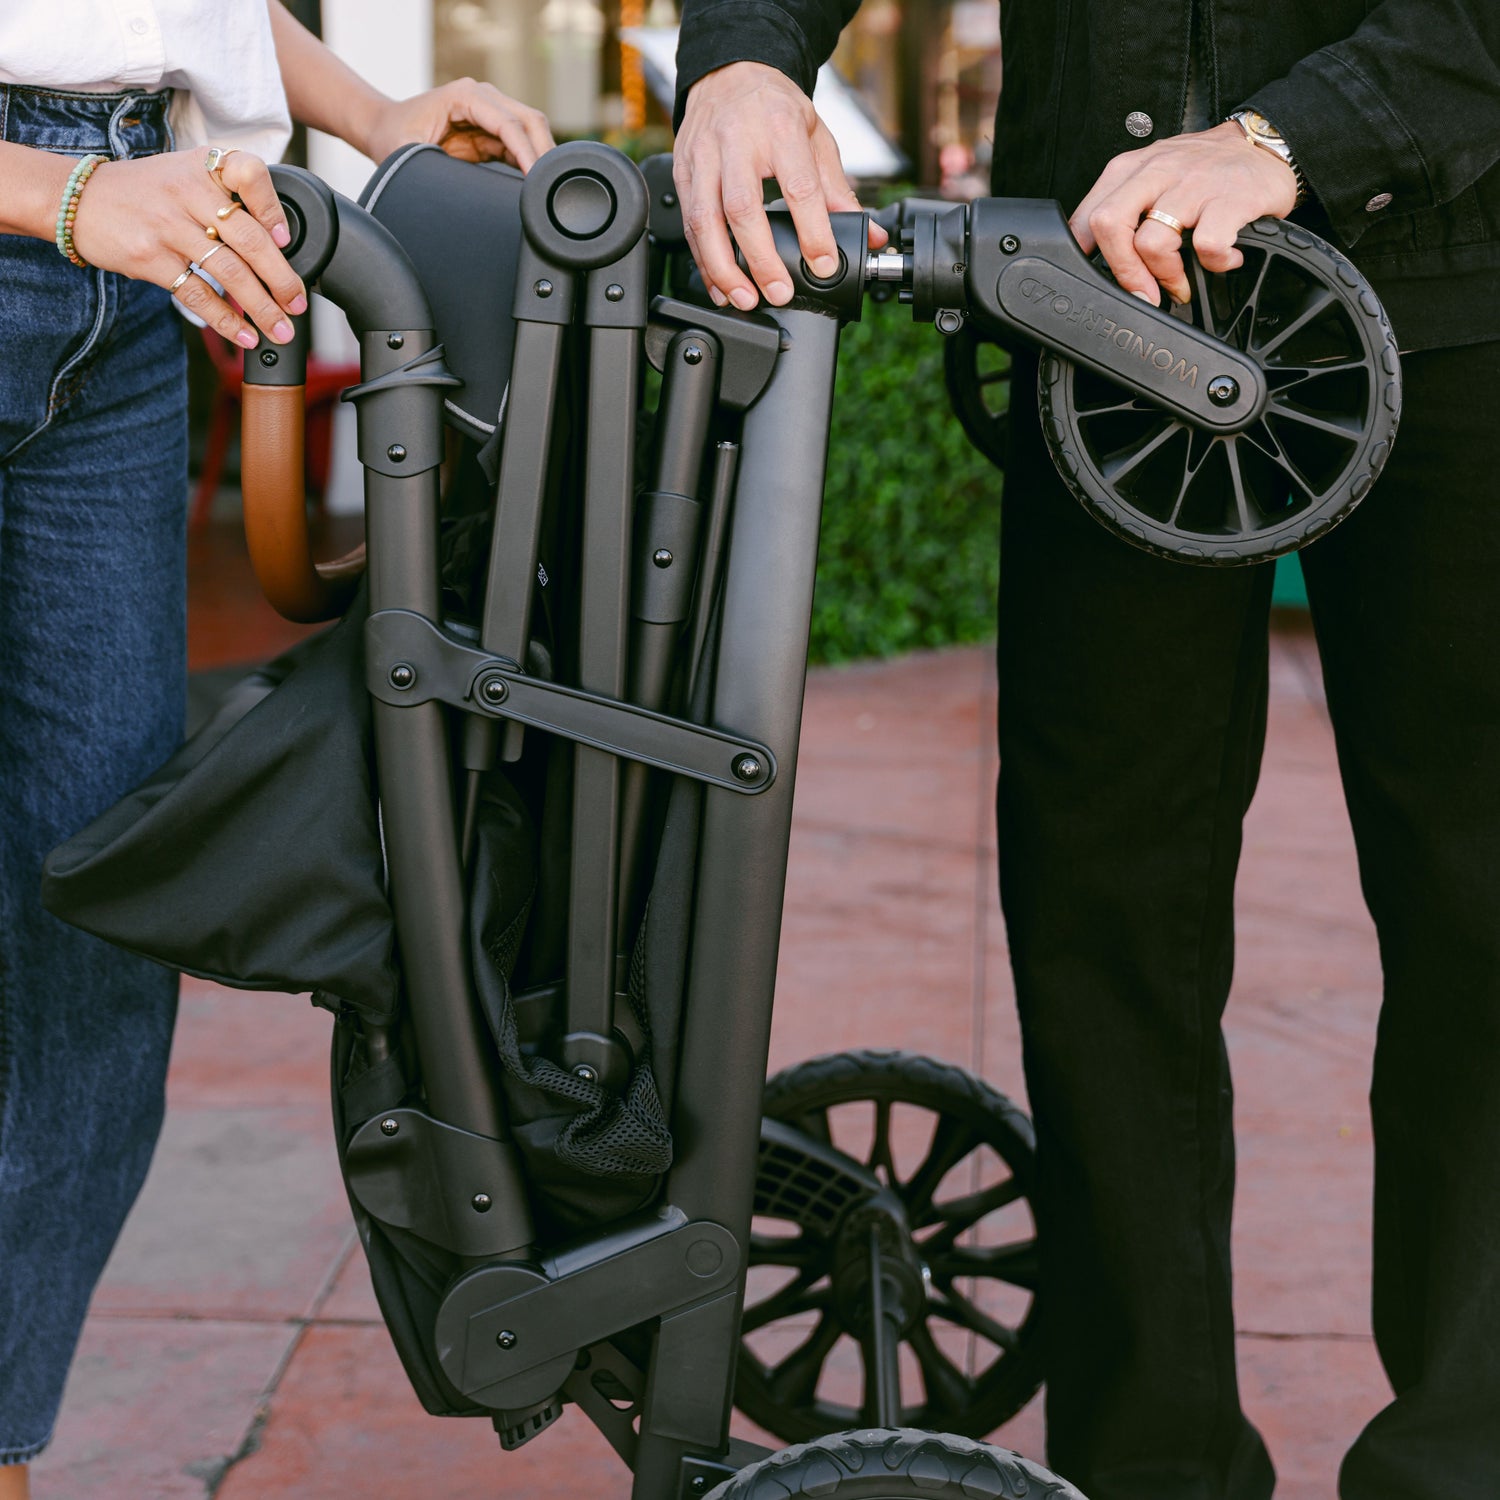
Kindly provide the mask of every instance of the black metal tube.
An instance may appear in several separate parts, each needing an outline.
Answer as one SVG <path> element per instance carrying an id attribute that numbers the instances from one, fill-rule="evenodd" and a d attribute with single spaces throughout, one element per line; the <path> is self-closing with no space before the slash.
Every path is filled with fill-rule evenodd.
<path id="1" fill-rule="evenodd" d="M 786 870 L 821 508 L 839 331 L 836 320 L 808 310 L 774 310 L 788 336 L 769 387 L 745 418 L 742 472 L 731 527 L 731 552 L 757 563 L 726 576 L 712 721 L 754 735 L 772 748 L 780 765 L 775 785 L 753 800 L 710 789 L 705 798 L 678 1092 L 671 1128 L 679 1152 L 667 1184 L 668 1201 L 689 1215 L 717 1221 L 748 1245 Z M 673 1494 L 683 1451 L 680 1443 L 643 1429 L 632 1496 L 644 1500 Z M 724 1424 L 720 1447 L 726 1444 L 735 1341 L 731 1340 L 722 1366 Z"/>
<path id="2" fill-rule="evenodd" d="M 702 667 L 706 642 L 719 583 L 738 468 L 739 445 L 725 440 L 717 445 L 689 629 L 689 673 L 684 702 L 692 703 Z"/>

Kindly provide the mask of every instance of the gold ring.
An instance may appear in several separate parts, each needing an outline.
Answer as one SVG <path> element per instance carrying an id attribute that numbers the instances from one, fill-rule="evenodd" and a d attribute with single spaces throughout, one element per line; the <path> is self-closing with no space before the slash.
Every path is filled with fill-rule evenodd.
<path id="1" fill-rule="evenodd" d="M 223 164 L 228 157 L 236 152 L 240 148 L 211 148 L 206 155 L 204 162 L 205 168 L 222 190 L 229 191 L 224 185 L 221 174 Z"/>
<path id="2" fill-rule="evenodd" d="M 1156 208 L 1152 208 L 1145 213 L 1144 219 L 1153 220 L 1162 224 L 1176 233 L 1180 236 L 1184 234 L 1186 225 L 1168 213 Z"/>
<path id="3" fill-rule="evenodd" d="M 218 250 L 225 247 L 221 242 L 217 242 L 200 257 L 197 263 L 200 267 L 208 262 Z"/>
<path id="4" fill-rule="evenodd" d="M 222 221 L 226 219 L 236 210 L 244 207 L 239 199 L 233 199 L 229 202 L 216 210 L 216 219 Z"/>
<path id="5" fill-rule="evenodd" d="M 174 294 L 194 275 L 194 266 L 190 263 L 169 287 L 169 293 Z"/>
<path id="6" fill-rule="evenodd" d="M 204 231 L 205 235 L 211 240 L 217 240 L 221 237 L 217 225 L 206 225 Z"/>

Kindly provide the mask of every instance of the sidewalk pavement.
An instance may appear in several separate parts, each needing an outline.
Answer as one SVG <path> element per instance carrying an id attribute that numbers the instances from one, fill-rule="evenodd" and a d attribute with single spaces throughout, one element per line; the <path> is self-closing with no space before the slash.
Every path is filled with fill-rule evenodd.
<path id="1" fill-rule="evenodd" d="M 626 1472 L 577 1410 L 527 1448 L 505 1456 L 487 1423 L 429 1418 L 411 1394 L 378 1316 L 347 1212 L 329 1133 L 326 1016 L 301 999 L 236 993 L 188 979 L 170 1081 L 168 1123 L 151 1175 L 95 1299 L 53 1447 L 36 1467 L 35 1500 L 345 1500 L 403 1500 L 425 1494 L 452 1500 L 624 1500 Z M 1275 632 L 1270 737 L 1261 790 L 1250 817 L 1240 887 L 1240 963 L 1229 1017 L 1242 1159 L 1236 1237 L 1239 1350 L 1246 1406 L 1266 1434 L 1282 1476 L 1279 1500 L 1330 1500 L 1340 1453 L 1386 1397 L 1368 1330 L 1371 1146 L 1365 1099 L 1380 980 L 1374 936 L 1362 905 L 1312 643 L 1303 625 Z M 771 1066 L 850 1046 L 902 1046 L 967 1065 L 1013 1096 L 1023 1094 L 1010 984 L 995 891 L 993 669 L 985 649 L 962 649 L 812 674 L 809 687 Z M 1035 1458 L 1044 1451 L 1039 1401 L 997 1435 Z"/>

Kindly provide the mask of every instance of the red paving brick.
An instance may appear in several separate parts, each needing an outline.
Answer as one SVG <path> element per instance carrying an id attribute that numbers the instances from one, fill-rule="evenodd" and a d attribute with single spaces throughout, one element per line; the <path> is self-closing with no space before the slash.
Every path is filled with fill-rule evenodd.
<path id="1" fill-rule="evenodd" d="M 68 1395 L 57 1442 L 37 1471 L 36 1500 L 160 1500 L 215 1495 L 221 1500 L 522 1496 L 529 1500 L 625 1497 L 629 1480 L 611 1452 L 578 1413 L 519 1454 L 503 1455 L 486 1423 L 428 1418 L 411 1393 L 384 1331 L 352 1233 L 329 1137 L 326 1093 L 328 1020 L 301 999 L 236 994 L 188 980 L 170 1084 L 169 1124 L 149 1184 L 105 1277 Z M 1248 821 L 1240 893 L 1239 967 L 1228 1023 L 1242 1156 L 1235 1239 L 1242 1381 L 1247 1407 L 1266 1432 L 1282 1475 L 1278 1500 L 1330 1500 L 1341 1452 L 1386 1395 L 1368 1334 L 1370 1139 L 1364 1102 L 1380 979 L 1374 939 L 1362 906 L 1311 640 L 1303 624 L 1273 634 L 1271 728 L 1261 791 Z M 773 1066 L 844 1046 L 907 1046 L 972 1066 L 1020 1098 L 1019 1048 L 995 890 L 992 814 L 994 678 L 987 651 L 974 648 L 811 674 L 773 1042 Z M 301 634 L 251 602 L 230 528 L 213 527 L 200 542 L 193 597 L 193 664 L 211 667 L 263 657 Z M 1038 1400 L 996 1437 L 1038 1457 L 1044 1440 Z"/>

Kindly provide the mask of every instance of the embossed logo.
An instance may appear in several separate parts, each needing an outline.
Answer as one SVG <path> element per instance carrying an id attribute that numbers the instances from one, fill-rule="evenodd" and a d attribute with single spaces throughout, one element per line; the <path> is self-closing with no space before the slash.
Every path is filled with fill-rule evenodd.
<path id="1" fill-rule="evenodd" d="M 1195 388 L 1199 377 L 1199 367 L 1178 356 L 1167 346 L 1148 339 L 1083 302 L 1076 302 L 1069 296 L 1035 278 L 1027 277 L 1020 282 L 1020 292 L 1028 301 L 1088 333 L 1093 333 L 1124 353 L 1136 356 L 1159 370 L 1174 376 L 1181 382 Z"/>

